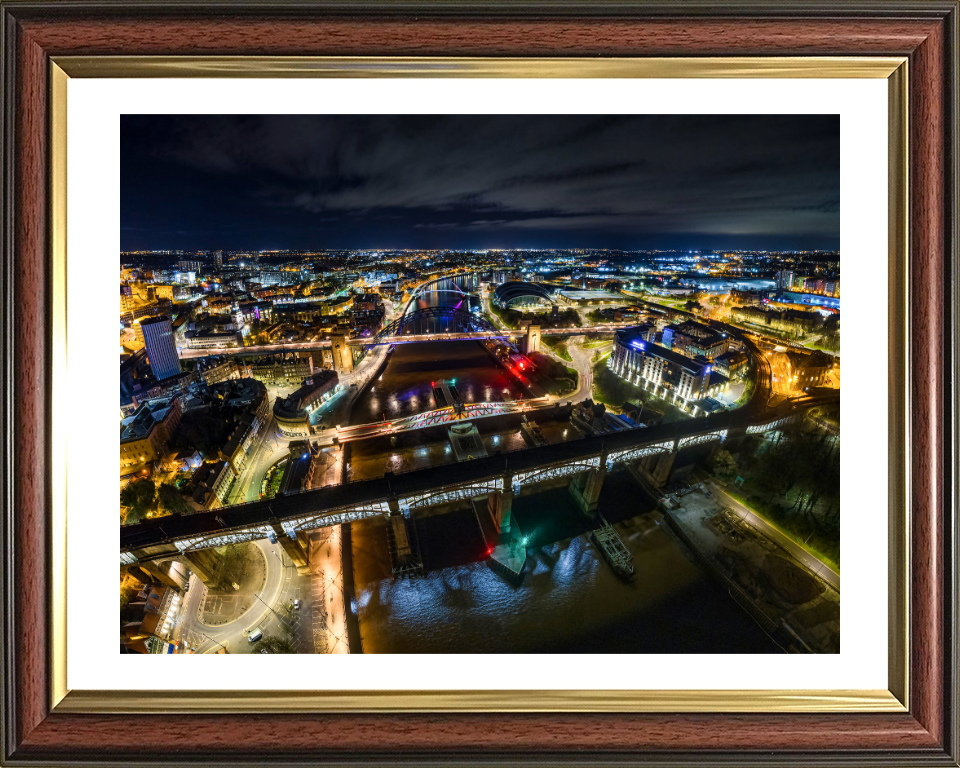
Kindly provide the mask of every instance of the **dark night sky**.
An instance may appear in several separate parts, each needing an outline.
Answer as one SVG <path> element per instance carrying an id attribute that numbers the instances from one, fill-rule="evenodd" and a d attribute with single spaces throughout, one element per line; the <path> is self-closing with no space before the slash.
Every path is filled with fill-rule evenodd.
<path id="1" fill-rule="evenodd" d="M 839 249 L 839 116 L 367 116 L 122 116 L 121 121 L 121 249 L 242 249 L 406 247 L 538 247 Z"/>

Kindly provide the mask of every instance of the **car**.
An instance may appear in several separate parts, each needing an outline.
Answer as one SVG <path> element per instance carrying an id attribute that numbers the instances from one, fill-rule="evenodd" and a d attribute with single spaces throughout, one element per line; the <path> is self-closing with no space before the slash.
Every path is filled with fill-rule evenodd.
<path id="1" fill-rule="evenodd" d="M 259 640 L 263 637 L 263 631 L 258 627 L 249 634 L 248 639 L 249 643 L 253 643 Z"/>
<path id="2" fill-rule="evenodd" d="M 295 610 L 299 610 L 300 608 L 300 600 L 296 598 L 293 602 L 293 606 Z"/>

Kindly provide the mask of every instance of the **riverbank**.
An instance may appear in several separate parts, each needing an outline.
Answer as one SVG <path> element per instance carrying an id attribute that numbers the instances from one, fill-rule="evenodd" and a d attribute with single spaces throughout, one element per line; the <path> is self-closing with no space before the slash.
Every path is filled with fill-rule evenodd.
<path id="1" fill-rule="evenodd" d="M 669 502 L 670 509 L 665 512 L 683 542 L 692 549 L 703 565 L 781 646 L 797 652 L 838 653 L 840 640 L 840 594 L 828 580 L 819 577 L 794 558 L 787 550 L 752 526 L 714 494 L 698 489 Z"/>

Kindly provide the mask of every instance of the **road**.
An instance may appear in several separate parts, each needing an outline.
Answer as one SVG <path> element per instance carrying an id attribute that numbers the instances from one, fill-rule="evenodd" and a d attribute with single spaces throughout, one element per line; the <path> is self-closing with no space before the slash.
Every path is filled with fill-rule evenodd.
<path id="1" fill-rule="evenodd" d="M 840 588 L 840 575 L 828 565 L 796 542 L 776 527 L 757 515 L 721 488 L 711 481 L 707 481 L 717 498 L 738 512 L 743 520 L 782 547 L 799 562 L 804 565 L 807 569 L 828 583 L 839 592 Z"/>
<path id="2" fill-rule="evenodd" d="M 228 493 L 226 506 L 260 499 L 260 486 L 267 471 L 272 465 L 288 454 L 291 439 L 281 434 L 275 424 L 272 410 L 277 398 L 283 398 L 292 393 L 296 387 L 267 386 L 269 399 L 269 420 L 261 431 L 241 472 Z M 345 391 L 324 407 L 324 411 L 331 410 L 348 413 L 360 391 L 387 355 L 387 347 L 378 346 L 372 348 L 364 358 L 351 373 L 339 375 L 339 382 Z M 331 429 L 310 439 L 324 446 L 332 445 L 336 431 Z M 396 311 L 391 301 L 384 300 L 386 316 L 391 317 Z"/>
<path id="3" fill-rule="evenodd" d="M 266 566 L 266 580 L 258 598 L 251 596 L 249 608 L 231 622 L 215 627 L 205 625 L 200 619 L 200 609 L 207 592 L 203 584 L 196 576 L 192 576 L 181 616 L 182 624 L 175 630 L 174 639 L 181 641 L 180 652 L 208 653 L 216 651 L 225 646 L 230 653 L 254 653 L 254 646 L 246 639 L 249 632 L 259 626 L 265 635 L 281 635 L 282 631 L 275 610 L 288 601 L 309 594 L 313 575 L 299 576 L 288 557 L 283 556 L 284 564 L 279 560 L 283 549 L 265 539 L 253 543 L 264 555 Z M 301 610 L 308 619 L 311 608 L 305 605 Z"/>
<path id="4" fill-rule="evenodd" d="M 257 442 L 248 457 L 240 474 L 231 487 L 226 500 L 226 504 L 235 504 L 259 498 L 259 485 L 268 467 L 288 453 L 290 440 L 281 435 L 275 426 L 272 409 L 276 396 L 286 396 L 277 392 L 268 403 L 269 415 L 268 421 L 257 437 Z"/>
<path id="5" fill-rule="evenodd" d="M 593 357 L 597 348 L 586 348 L 582 345 L 587 341 L 585 337 L 581 336 L 572 338 L 568 344 L 567 349 L 573 359 L 573 364 L 580 375 L 580 387 L 570 400 L 577 402 L 593 397 Z"/>
<path id="6" fill-rule="evenodd" d="M 260 628 L 265 636 L 287 636 L 282 628 L 278 612 L 281 607 L 300 599 L 300 609 L 294 612 L 292 641 L 299 653 L 349 653 L 345 632 L 345 607 L 343 597 L 339 526 L 321 531 L 312 532 L 310 539 L 311 573 L 300 575 L 280 545 L 271 544 L 266 538 L 252 543 L 264 553 L 267 570 L 265 585 L 257 598 L 252 596 L 250 607 L 231 622 L 218 626 L 208 626 L 201 622 L 199 612 L 207 591 L 197 577 L 192 577 L 179 624 L 174 630 L 173 639 L 181 643 L 178 653 L 215 653 L 225 647 L 229 653 L 257 653 L 257 643 L 250 643 L 247 637 L 253 629 Z"/>

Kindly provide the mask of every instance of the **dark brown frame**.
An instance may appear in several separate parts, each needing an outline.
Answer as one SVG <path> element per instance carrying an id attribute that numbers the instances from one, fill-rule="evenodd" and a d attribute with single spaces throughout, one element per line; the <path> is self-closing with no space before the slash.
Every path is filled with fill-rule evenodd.
<path id="1" fill-rule="evenodd" d="M 2 289 L 0 327 L 2 376 L 3 604 L 3 735 L 0 758 L 7 765 L 37 764 L 340 763 L 415 764 L 484 763 L 850 765 L 958 765 L 957 592 L 958 407 L 957 108 L 957 0 L 757 3 L 695 0 L 677 5 L 630 2 L 579 7 L 565 4 L 272 4 L 232 0 L 189 3 L 123 0 L 39 2 L 2 1 Z M 66 714 L 50 711 L 48 563 L 50 390 L 45 373 L 50 358 L 49 171 L 49 68 L 52 55 L 263 55 L 626 56 L 884 55 L 909 57 L 910 230 L 909 353 L 913 453 L 910 472 L 912 586 L 909 714 L 501 714 L 149 715 Z"/>

